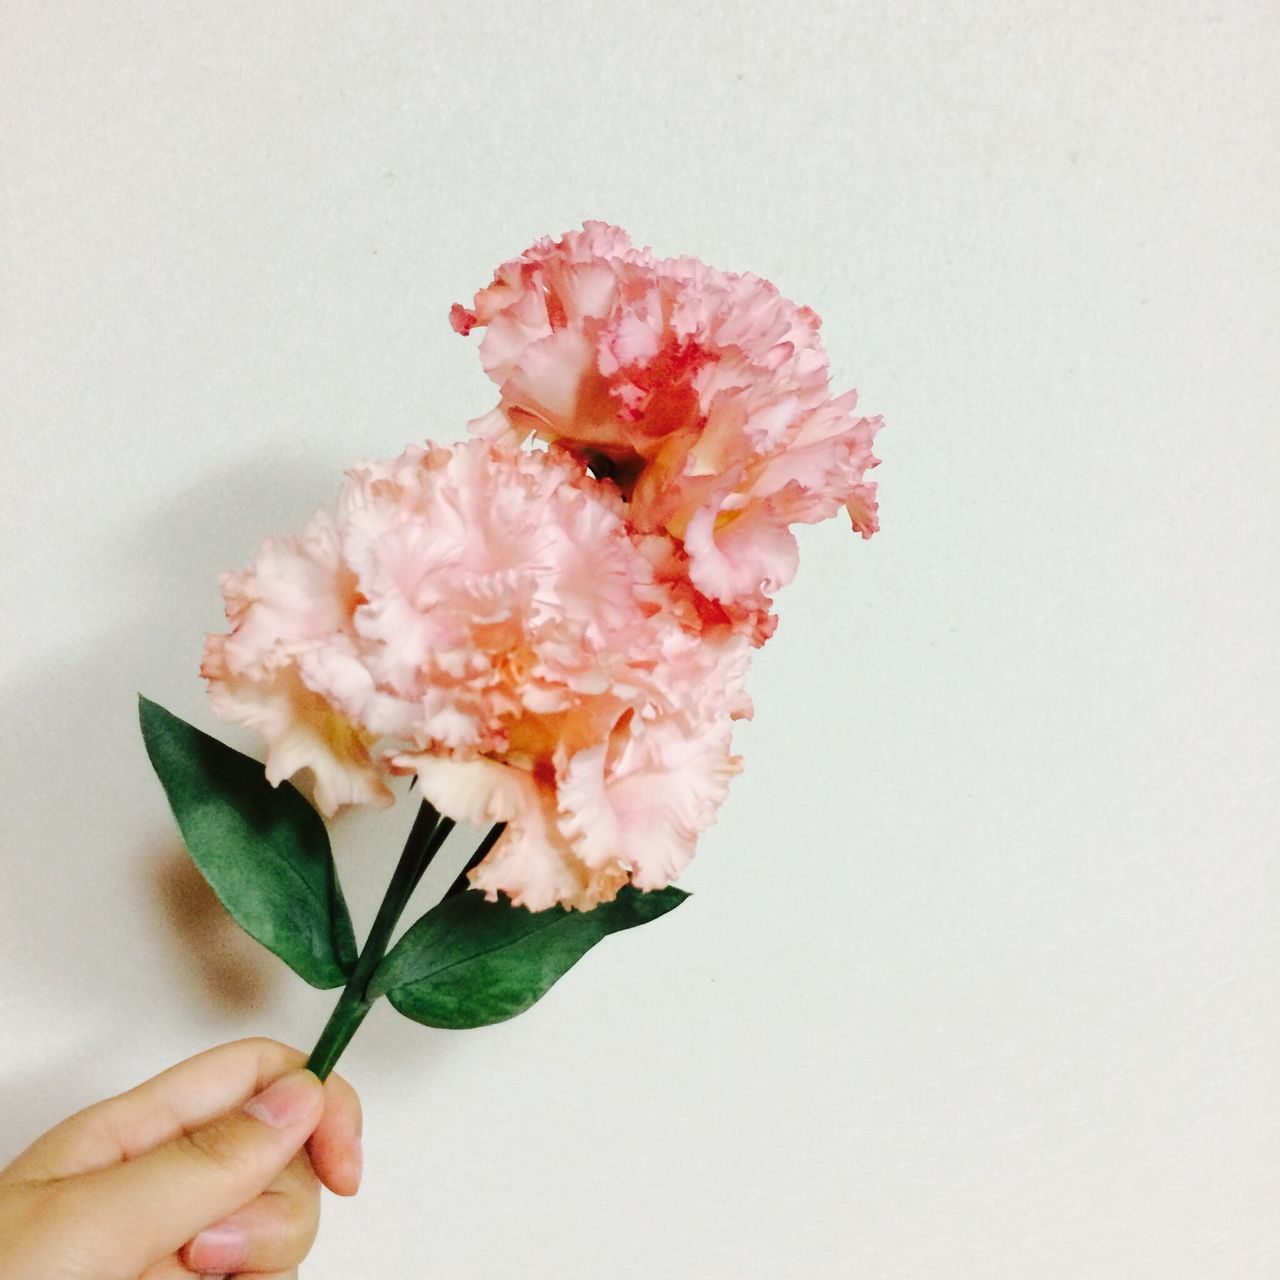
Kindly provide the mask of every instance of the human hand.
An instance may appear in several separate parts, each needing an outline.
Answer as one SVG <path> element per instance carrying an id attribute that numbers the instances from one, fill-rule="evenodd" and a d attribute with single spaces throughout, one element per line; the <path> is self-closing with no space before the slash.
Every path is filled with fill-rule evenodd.
<path id="1" fill-rule="evenodd" d="M 0 1275 L 6 1280 L 179 1280 L 195 1274 L 244 1275 L 290 1280 L 313 1242 L 318 1224 L 320 1182 L 339 1195 L 354 1195 L 360 1182 L 360 1104 L 349 1083 L 334 1075 L 323 1084 L 303 1068 L 304 1054 L 269 1039 L 251 1039 L 220 1046 L 180 1064 L 126 1093 L 91 1106 L 51 1129 L 0 1173 Z"/>

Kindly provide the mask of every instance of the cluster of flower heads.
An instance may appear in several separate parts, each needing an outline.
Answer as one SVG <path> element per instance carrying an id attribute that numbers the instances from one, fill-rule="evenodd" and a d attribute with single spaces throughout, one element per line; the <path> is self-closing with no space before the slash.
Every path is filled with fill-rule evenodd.
<path id="1" fill-rule="evenodd" d="M 333 512 L 319 512 L 297 536 L 264 541 L 250 569 L 221 580 L 231 632 L 209 637 L 203 667 L 216 713 L 263 736 L 273 783 L 309 769 L 317 805 L 328 815 L 347 804 L 391 804 L 394 775 L 416 774 L 425 797 L 449 817 L 476 825 L 505 822 L 504 835 L 470 876 L 473 887 L 537 910 L 556 904 L 583 909 L 612 898 L 623 884 L 659 889 L 682 871 L 741 764 L 729 747 L 733 722 L 752 713 L 744 688 L 750 652 L 772 633 L 771 594 L 795 574 L 796 546 L 790 524 L 822 520 L 845 506 L 864 537 L 875 529 L 874 485 L 865 482 L 877 420 L 853 417 L 854 393 L 832 398 L 816 315 L 787 301 L 763 279 L 716 272 L 693 259 L 655 260 L 615 228 L 588 222 L 583 231 L 535 244 L 451 317 L 459 332 L 486 326 L 480 357 L 501 390 L 498 408 L 471 425 L 478 438 L 451 448 L 432 445 L 350 471 Z M 522 449 L 531 434 L 550 447 Z"/>

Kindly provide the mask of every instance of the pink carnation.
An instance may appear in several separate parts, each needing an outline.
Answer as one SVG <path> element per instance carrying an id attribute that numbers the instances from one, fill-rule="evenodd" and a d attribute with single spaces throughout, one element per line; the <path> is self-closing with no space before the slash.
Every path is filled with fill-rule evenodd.
<path id="1" fill-rule="evenodd" d="M 647 890 L 667 884 L 687 862 L 740 764 L 730 751 L 731 721 L 751 713 L 743 688 L 748 656 L 746 640 L 690 604 L 660 569 L 674 553 L 631 535 L 617 493 L 563 453 L 531 454 L 476 441 L 454 448 L 410 448 L 399 458 L 350 471 L 333 515 L 318 513 L 297 537 L 266 540 L 249 570 L 222 578 L 231 633 L 209 636 L 203 668 L 217 714 L 258 732 L 267 742 L 266 774 L 274 783 L 310 769 L 317 804 L 327 815 L 346 804 L 391 803 L 390 776 L 416 772 L 426 798 L 457 821 L 507 823 L 506 832 L 471 879 L 492 898 L 500 891 L 536 911 L 557 902 L 582 909 L 611 898 L 628 880 Z"/>
<path id="2" fill-rule="evenodd" d="M 555 242 L 545 238 L 499 269 L 469 309 L 455 305 L 450 319 L 460 333 L 487 326 L 479 354 L 502 394 L 497 408 L 471 426 L 490 439 L 537 438 L 561 445 L 619 483 L 638 531 L 667 533 L 682 542 L 692 584 L 759 643 L 772 631 L 770 595 L 796 572 L 797 547 L 790 525 L 821 521 L 845 507 L 863 537 L 877 529 L 874 487 L 864 475 L 877 461 L 870 450 L 881 420 L 855 417 L 856 392 L 832 397 L 817 315 L 784 299 L 772 285 L 758 277 L 719 272 L 692 258 L 659 260 L 631 246 L 625 232 L 595 221 Z"/>

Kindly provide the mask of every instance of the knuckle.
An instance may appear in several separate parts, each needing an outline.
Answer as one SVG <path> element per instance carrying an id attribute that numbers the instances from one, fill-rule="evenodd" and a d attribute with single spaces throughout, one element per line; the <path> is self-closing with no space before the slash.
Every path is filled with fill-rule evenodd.
<path id="1" fill-rule="evenodd" d="M 320 1210 L 320 1183 L 312 1177 L 289 1198 L 291 1204 L 290 1215 L 295 1224 L 299 1224 L 314 1234 L 318 1225 Z"/>
<path id="2" fill-rule="evenodd" d="M 59 1183 L 37 1187 L 21 1187 L 6 1193 L 3 1211 L 0 1215 L 0 1239 L 9 1239 L 11 1231 L 16 1238 L 19 1229 L 28 1232 L 39 1238 L 42 1234 L 49 1238 L 56 1238 L 64 1226 L 76 1219 L 66 1191 Z"/>
<path id="3" fill-rule="evenodd" d="M 235 1042 L 236 1046 L 251 1052 L 264 1053 L 274 1053 L 282 1051 L 291 1055 L 298 1052 L 285 1044 L 270 1037 L 260 1036 L 247 1037 Z"/>
<path id="4" fill-rule="evenodd" d="M 319 1221 L 319 1198 L 309 1196 L 303 1197 L 290 1197 L 277 1208 L 277 1227 L 281 1241 L 280 1262 L 283 1267 L 297 1266 L 303 1261 L 311 1249 L 318 1233 Z"/>
<path id="5" fill-rule="evenodd" d="M 246 1038 L 234 1043 L 234 1047 L 239 1051 L 263 1064 L 288 1069 L 305 1061 L 305 1055 L 301 1051 L 274 1039 L 267 1037 L 258 1036 Z"/>
<path id="6" fill-rule="evenodd" d="M 24 1198 L 23 1209 L 24 1225 L 40 1234 L 42 1229 L 56 1228 L 60 1233 L 74 1227 L 82 1217 L 74 1183 L 70 1180 L 40 1186 Z"/>
<path id="7" fill-rule="evenodd" d="M 238 1170 L 246 1164 L 246 1154 L 243 1142 L 234 1127 L 223 1124 L 214 1124 L 191 1132 L 181 1141 L 181 1145 L 194 1162 L 207 1168 L 211 1167 L 221 1172 Z"/>

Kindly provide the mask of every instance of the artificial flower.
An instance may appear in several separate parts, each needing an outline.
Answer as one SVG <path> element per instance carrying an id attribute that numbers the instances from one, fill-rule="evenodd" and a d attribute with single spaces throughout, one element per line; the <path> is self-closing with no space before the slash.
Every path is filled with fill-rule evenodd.
<path id="1" fill-rule="evenodd" d="M 683 548 L 689 582 L 758 645 L 773 631 L 772 594 L 794 576 L 799 553 L 791 525 L 821 521 L 845 508 L 855 529 L 868 537 L 877 527 L 872 444 L 880 419 L 855 416 L 856 392 L 833 396 L 816 313 L 785 299 L 773 285 L 755 275 L 720 272 L 692 258 L 657 259 L 646 249 L 635 249 L 624 232 L 599 221 L 555 240 L 545 238 L 500 267 L 469 308 L 455 304 L 450 319 L 460 334 L 484 326 L 480 358 L 501 392 L 497 408 L 472 423 L 472 430 L 487 439 L 520 441 L 530 436 L 561 446 L 619 485 L 636 531 L 670 534 Z"/>
<path id="2" fill-rule="evenodd" d="M 346 804 L 390 804 L 392 776 L 412 772 L 437 810 L 458 821 L 506 823 L 502 837 L 471 875 L 474 886 L 536 910 L 558 903 L 584 909 L 611 898 L 629 881 L 649 890 L 669 883 L 692 855 L 697 835 L 712 819 L 740 762 L 730 751 L 731 722 L 751 713 L 744 691 L 749 645 L 728 623 L 691 604 L 677 568 L 681 553 L 658 536 L 633 534 L 617 489 L 562 451 L 534 453 L 475 439 L 458 447 L 411 447 L 397 459 L 351 470 L 332 514 L 318 513 L 297 537 L 266 540 L 249 570 L 222 578 L 231 632 L 208 637 L 204 668 L 216 714 L 258 732 L 267 742 L 266 772 L 273 783 L 310 769 L 317 806 L 328 815 Z"/>

